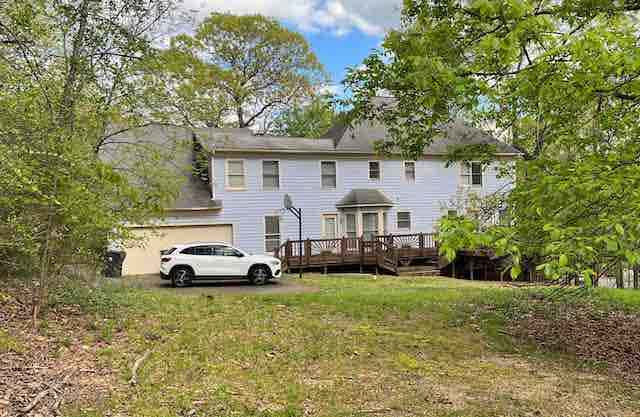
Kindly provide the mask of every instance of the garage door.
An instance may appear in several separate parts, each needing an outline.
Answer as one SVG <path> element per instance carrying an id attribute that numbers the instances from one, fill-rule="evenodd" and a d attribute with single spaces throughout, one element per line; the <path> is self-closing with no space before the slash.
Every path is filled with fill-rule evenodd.
<path id="1" fill-rule="evenodd" d="M 212 241 L 219 241 L 232 243 L 232 225 L 211 225 L 209 226 L 170 226 L 151 228 L 135 228 L 135 234 L 139 237 L 144 237 L 147 239 L 142 243 L 137 243 L 135 247 L 126 248 L 126 256 L 123 268 L 123 275 L 131 275 L 154 274 L 159 273 L 160 251 L 168 248 L 176 244 L 182 244 L 195 242 Z"/>

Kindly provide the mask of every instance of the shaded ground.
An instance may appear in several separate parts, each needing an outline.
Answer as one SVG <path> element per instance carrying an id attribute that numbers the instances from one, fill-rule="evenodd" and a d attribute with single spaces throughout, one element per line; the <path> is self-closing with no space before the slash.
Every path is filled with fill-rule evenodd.
<path id="1" fill-rule="evenodd" d="M 61 415 L 64 409 L 70 405 L 88 407 L 107 397 L 114 385 L 118 383 L 115 373 L 111 368 L 100 366 L 97 360 L 97 353 L 105 344 L 94 338 L 85 328 L 93 326 L 78 309 L 69 307 L 48 311 L 39 332 L 33 332 L 28 311 L 14 298 L 0 289 L 0 416 L 36 416 L 45 417 Z"/>
<path id="2" fill-rule="evenodd" d="M 633 383 L 640 383 L 640 316 L 637 312 L 614 309 L 597 301 L 580 298 L 552 302 L 543 298 L 533 297 L 525 302 L 518 303 L 509 313 L 508 327 L 514 335 L 530 340 L 538 346 L 551 350 L 568 353 L 597 366 L 604 366 Z M 638 298 L 640 302 L 640 293 L 637 293 Z"/>
<path id="3" fill-rule="evenodd" d="M 638 416 L 640 393 L 636 386 L 570 356 L 545 353 L 505 335 L 505 319 L 502 308 L 526 290 L 440 278 L 384 278 L 333 276 L 315 276 L 298 283 L 316 290 L 284 294 L 226 291 L 198 287 L 185 292 L 154 287 L 109 286 L 102 289 L 68 289 L 58 301 L 58 305 L 76 304 L 83 309 L 85 322 L 67 323 L 67 335 L 56 332 L 49 336 L 50 345 L 66 338 L 81 339 L 93 357 L 92 369 L 109 370 L 109 396 L 85 397 L 61 407 L 64 415 L 85 417 L 110 416 L 322 417 L 347 416 L 520 417 L 627 417 Z M 150 354 L 140 365 L 137 386 L 129 386 L 132 365 L 148 350 Z M 12 340 L 20 340 L 25 334 L 11 334 Z"/>
<path id="4" fill-rule="evenodd" d="M 303 293 L 317 291 L 318 289 L 311 284 L 300 282 L 298 278 L 284 277 L 278 280 L 274 280 L 262 286 L 255 286 L 246 281 L 222 281 L 196 282 L 192 287 L 176 289 L 171 287 L 170 281 L 160 279 L 159 275 L 146 275 L 142 276 L 128 277 L 114 280 L 130 288 L 166 290 L 177 294 L 196 295 L 231 294 L 244 294 L 248 295 L 255 294 L 288 294 Z"/>

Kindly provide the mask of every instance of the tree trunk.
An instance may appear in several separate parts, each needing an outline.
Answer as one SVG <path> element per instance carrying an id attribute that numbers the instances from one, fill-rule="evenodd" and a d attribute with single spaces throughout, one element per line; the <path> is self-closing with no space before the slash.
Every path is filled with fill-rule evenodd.
<path id="1" fill-rule="evenodd" d="M 636 265 L 633 269 L 633 285 L 634 289 L 638 290 L 640 286 L 639 279 L 640 266 Z"/>
<path id="2" fill-rule="evenodd" d="M 61 121 L 65 126 L 70 127 L 73 122 L 73 109 L 75 105 L 78 76 L 80 69 L 80 57 L 85 38 L 88 22 L 89 7 L 91 0 L 84 0 L 79 7 L 79 15 L 78 30 L 73 41 L 71 55 L 69 61 L 69 68 L 63 89 L 62 104 L 60 109 L 61 113 Z"/>
<path id="3" fill-rule="evenodd" d="M 616 284 L 617 288 L 621 289 L 625 288 L 624 287 L 623 266 L 621 261 L 620 263 L 619 261 L 616 273 Z"/>

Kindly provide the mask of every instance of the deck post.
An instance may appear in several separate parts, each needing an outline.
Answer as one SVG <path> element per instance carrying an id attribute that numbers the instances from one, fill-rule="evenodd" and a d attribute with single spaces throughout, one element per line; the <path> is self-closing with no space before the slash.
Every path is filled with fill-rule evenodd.
<path id="1" fill-rule="evenodd" d="M 633 287 L 635 290 L 639 289 L 639 266 L 637 265 L 636 264 L 633 268 Z"/>
<path id="2" fill-rule="evenodd" d="M 342 264 L 344 264 L 346 255 L 347 243 L 346 237 L 343 236 L 341 242 L 341 260 Z"/>
<path id="3" fill-rule="evenodd" d="M 360 273 L 364 272 L 363 271 L 364 258 L 365 254 L 364 247 L 364 238 L 362 237 L 361 236 L 359 240 L 360 260 Z"/>
<path id="4" fill-rule="evenodd" d="M 473 280 L 474 280 L 474 267 L 475 267 L 474 263 L 474 259 L 472 256 L 469 261 L 470 271 L 470 279 Z"/>
<path id="5" fill-rule="evenodd" d="M 310 265 L 311 247 L 311 241 L 308 237 L 305 242 L 305 251 L 304 249 L 305 255 L 305 265 L 308 266 Z"/>
<path id="6" fill-rule="evenodd" d="M 423 257 L 425 256 L 425 235 L 424 233 L 420 233 L 419 236 L 419 242 L 420 256 Z"/>

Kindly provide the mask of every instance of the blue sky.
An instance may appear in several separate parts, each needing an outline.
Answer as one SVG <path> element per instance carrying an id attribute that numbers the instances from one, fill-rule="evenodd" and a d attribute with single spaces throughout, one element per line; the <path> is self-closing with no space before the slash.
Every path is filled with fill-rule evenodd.
<path id="1" fill-rule="evenodd" d="M 333 86 L 336 86 L 345 78 L 348 67 L 356 67 L 361 64 L 365 57 L 369 55 L 373 49 L 379 47 L 381 38 L 354 31 L 346 35 L 339 37 L 325 33 L 309 33 L 305 35 L 314 51 L 331 77 Z"/>
<path id="2" fill-rule="evenodd" d="M 358 66 L 371 51 L 379 46 L 387 30 L 398 25 L 402 0 L 183 0 L 185 8 L 195 11 L 198 15 L 203 16 L 213 11 L 241 14 L 263 14 L 277 19 L 288 27 L 301 33 L 307 38 L 312 48 L 330 75 L 335 88 L 344 78 L 348 67 Z"/>

